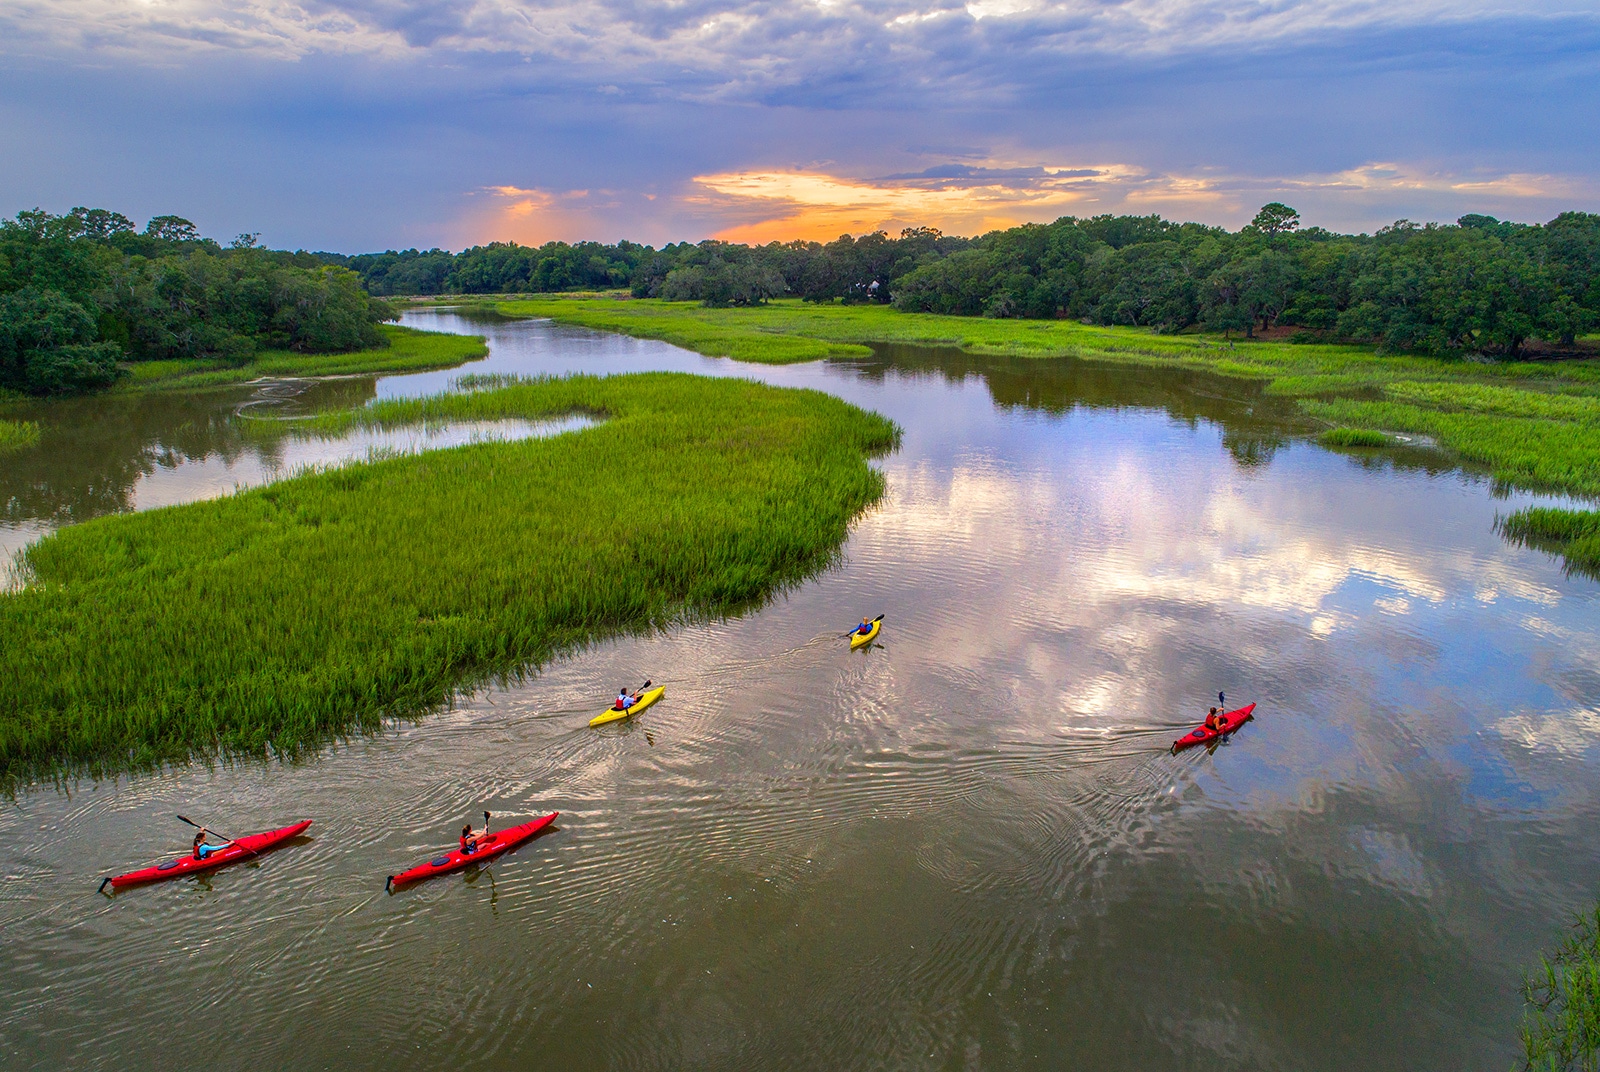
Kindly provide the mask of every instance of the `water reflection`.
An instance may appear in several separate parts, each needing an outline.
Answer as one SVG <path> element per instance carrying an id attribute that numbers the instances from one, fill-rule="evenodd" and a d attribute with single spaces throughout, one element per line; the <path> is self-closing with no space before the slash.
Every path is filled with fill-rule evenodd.
<path id="1" fill-rule="evenodd" d="M 360 405 L 374 396 L 375 381 L 371 377 L 318 381 L 287 381 L 209 391 L 133 393 L 32 403 L 9 411 L 15 418 L 37 421 L 43 430 L 38 446 L 8 455 L 0 466 L 0 558 L 54 528 L 108 514 L 216 496 L 239 484 L 258 483 L 286 467 L 280 439 L 249 428 L 237 417 L 241 410 L 258 414 L 267 409 L 288 411 Z"/>
<path id="2" fill-rule="evenodd" d="M 1076 409 L 1148 409 L 1161 411 L 1193 428 L 1203 421 L 1222 426 L 1224 447 L 1245 467 L 1265 466 L 1292 435 L 1309 433 L 1314 428 L 1289 401 L 1264 394 L 1258 382 L 1223 378 L 1196 370 L 1114 365 L 1085 361 L 1043 361 L 1033 358 L 975 355 L 953 350 L 897 345 L 878 346 L 872 359 L 851 362 L 869 379 L 880 380 L 888 375 L 932 374 L 952 382 L 974 377 L 984 382 L 997 406 L 1064 415 Z"/>
<path id="3" fill-rule="evenodd" d="M 1375 468 L 1309 444 L 1281 402 L 1202 374 L 908 351 L 775 370 L 707 360 L 662 345 L 528 323 L 475 322 L 494 350 L 474 371 L 524 373 L 674 368 L 820 388 L 887 413 L 907 429 L 902 450 L 883 461 L 889 498 L 857 523 L 837 569 L 744 616 L 599 644 L 421 723 L 339 745 L 300 765 L 248 763 L 26 793 L 0 817 L 0 1038 L 18 1067 L 388 1067 L 419 1054 L 459 1067 L 1013 1067 L 1505 1069 L 1515 1054 L 1518 972 L 1600 885 L 1598 586 L 1496 536 L 1497 501 L 1484 481 L 1418 461 Z M 101 902 L 91 895 L 105 865 L 141 863 L 185 838 L 172 813 L 256 827 L 311 815 L 313 839 L 260 865 Z M 559 808 L 562 829 L 496 864 L 490 880 L 441 881 L 386 899 L 381 879 L 440 845 L 482 808 L 510 817 Z M 1259 719 L 1214 754 L 1165 752 L 1218 689 L 1260 703 Z M 667 684 L 666 700 L 615 733 L 585 725 L 623 681 Z M 878 611 L 888 614 L 881 646 L 851 655 L 837 632 Z M 231 1048 L 170 1029 L 198 1012 L 227 1016 Z M 380 395 L 439 390 L 456 372 L 379 380 Z"/>

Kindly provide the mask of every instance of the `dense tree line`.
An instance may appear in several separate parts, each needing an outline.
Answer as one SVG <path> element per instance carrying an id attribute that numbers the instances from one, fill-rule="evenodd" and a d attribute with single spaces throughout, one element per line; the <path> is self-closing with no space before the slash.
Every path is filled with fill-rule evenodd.
<path id="1" fill-rule="evenodd" d="M 214 358 L 242 364 L 261 347 L 313 352 L 348 351 L 386 344 L 376 325 L 393 313 L 367 295 L 357 274 L 319 255 L 259 249 L 254 235 L 241 235 L 227 247 L 201 237 L 192 223 L 177 216 L 155 216 L 141 231 L 122 213 L 77 207 L 65 216 L 34 210 L 0 222 L 0 387 L 38 395 L 81 392 L 107 386 L 123 375 L 121 362 L 173 358 Z"/>
<path id="2" fill-rule="evenodd" d="M 964 252 L 920 267 L 894 281 L 894 303 L 902 309 L 988 316 L 1073 317 L 1098 323 L 1138 325 L 1172 332 L 1195 326 L 1250 335 L 1279 326 L 1304 329 L 1301 338 L 1328 337 L 1374 342 L 1383 349 L 1480 353 L 1514 359 L 1532 337 L 1566 345 L 1600 324 L 1600 215 L 1566 212 L 1544 226 L 1504 223 L 1487 216 L 1465 216 L 1454 225 L 1419 225 L 1403 220 L 1372 235 L 1339 235 L 1317 228 L 1299 229 L 1299 215 L 1282 204 L 1271 204 L 1240 232 L 1146 218 L 1067 219 L 985 235 Z"/>
<path id="3" fill-rule="evenodd" d="M 1359 340 L 1390 350 L 1518 356 L 1531 338 L 1566 345 L 1600 325 L 1600 216 L 1570 211 L 1543 225 L 1523 225 L 1470 214 L 1452 225 L 1397 223 L 1372 235 L 1345 235 L 1302 226 L 1295 210 L 1274 202 L 1239 232 L 1152 216 L 1065 217 L 1050 224 L 1029 224 L 968 240 L 917 227 L 892 238 L 880 232 L 823 243 L 800 241 L 753 246 L 711 240 L 656 248 L 625 242 L 614 245 L 550 243 L 537 249 L 499 242 L 453 254 L 438 250 L 366 255 L 348 260 L 374 294 L 540 292 L 628 287 L 634 295 L 726 305 L 754 304 L 782 295 L 825 301 L 892 303 L 904 310 L 991 317 L 1069 318 L 1172 332 L 1195 328 L 1253 336 L 1275 328 L 1296 328 L 1293 337 Z"/>
<path id="4" fill-rule="evenodd" d="M 473 247 L 455 255 L 440 249 L 393 251 L 340 258 L 342 264 L 358 272 L 369 293 L 379 296 L 573 291 L 627 288 L 645 257 L 654 250 L 625 240 L 616 244 L 551 242 L 537 248 L 499 242 Z"/>
<path id="5" fill-rule="evenodd" d="M 667 245 L 660 250 L 624 240 L 615 244 L 550 242 L 536 248 L 497 242 L 452 254 L 441 249 L 392 251 L 336 259 L 357 272 L 370 293 L 383 296 L 408 295 L 536 293 L 630 288 L 635 295 L 701 301 L 714 305 L 744 304 L 792 294 L 815 300 L 887 300 L 889 281 L 914 269 L 923 258 L 943 256 L 968 244 L 966 239 L 946 237 L 932 229 L 910 229 L 895 240 L 879 232 L 824 244 L 798 241 L 755 247 L 712 240 Z"/>

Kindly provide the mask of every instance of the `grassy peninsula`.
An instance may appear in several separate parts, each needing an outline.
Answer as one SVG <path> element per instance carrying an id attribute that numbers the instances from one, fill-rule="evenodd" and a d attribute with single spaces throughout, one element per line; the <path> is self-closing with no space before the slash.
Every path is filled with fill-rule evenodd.
<path id="1" fill-rule="evenodd" d="M 866 459 L 893 446 L 898 433 L 891 422 L 819 393 L 669 373 L 520 382 L 497 389 L 394 402 L 317 419 L 314 431 L 341 424 L 593 414 L 601 424 L 548 439 L 477 444 L 306 475 L 222 499 L 101 519 L 64 529 L 26 550 L 30 587 L 0 597 L 0 629 L 9 650 L 0 664 L 0 782 L 66 770 L 113 771 L 209 752 L 291 751 L 445 704 L 457 687 L 532 664 L 599 636 L 665 624 L 679 615 L 717 612 L 770 594 L 830 561 L 854 516 L 882 493 L 884 481 Z"/>
<path id="2" fill-rule="evenodd" d="M 146 361 L 128 365 L 131 375 L 118 389 L 187 390 L 240 383 L 264 377 L 299 377 L 416 372 L 452 367 L 487 355 L 487 347 L 482 337 L 428 332 L 387 324 L 377 327 L 388 346 L 347 352 L 318 354 L 278 350 L 260 351 L 246 363 L 237 364 L 211 359 L 175 359 Z"/>

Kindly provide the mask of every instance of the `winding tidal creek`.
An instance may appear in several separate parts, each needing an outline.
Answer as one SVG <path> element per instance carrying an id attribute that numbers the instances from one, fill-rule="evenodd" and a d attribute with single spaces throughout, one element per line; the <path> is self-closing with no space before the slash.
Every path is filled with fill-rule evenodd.
<path id="1" fill-rule="evenodd" d="M 1600 887 L 1600 586 L 1498 536 L 1495 519 L 1538 498 L 1504 492 L 1429 450 L 1336 453 L 1314 444 L 1292 408 L 1247 383 L 1190 372 L 887 347 L 868 357 L 775 368 L 709 359 L 666 345 L 557 326 L 423 310 L 408 326 L 487 335 L 490 357 L 446 372 L 78 400 L 40 408 L 44 446 L 0 461 L 0 547 L 9 552 L 55 527 L 101 514 L 209 497 L 304 466 L 582 425 L 464 428 L 376 441 L 285 440 L 251 433 L 250 421 L 448 388 L 460 375 L 679 370 L 821 389 L 898 421 L 905 442 L 883 461 L 888 496 L 858 521 L 836 567 L 740 617 L 593 645 L 516 686 L 481 689 L 448 712 L 286 762 L 198 763 L 164 772 L 29 786 L 0 809 L 0 1065 L 8 1069 L 914 1069 L 1503 1069 L 1519 1057 L 1520 978 Z M 102 897 L 99 879 L 188 846 L 179 812 L 239 835 L 313 818 L 308 837 L 245 865 Z M 558 809 L 557 828 L 488 866 L 386 895 L 384 877 L 428 857 L 486 809 L 504 826 Z M 1222 748 L 1168 754 L 1221 690 L 1257 717 Z M 638 718 L 592 731 L 587 719 L 646 676 L 668 692 Z M 853 654 L 838 634 L 881 612 L 880 642 Z"/>

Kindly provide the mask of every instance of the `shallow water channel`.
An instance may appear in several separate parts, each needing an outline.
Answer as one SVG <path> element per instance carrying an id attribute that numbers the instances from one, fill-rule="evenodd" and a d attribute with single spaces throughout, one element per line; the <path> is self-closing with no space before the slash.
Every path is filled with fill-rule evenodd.
<path id="1" fill-rule="evenodd" d="M 513 690 L 490 689 L 425 722 L 335 744 L 301 764 L 250 762 L 29 789 L 0 810 L 0 1064 L 9 1069 L 635 1068 L 1506 1069 L 1518 1055 L 1519 974 L 1600 891 L 1600 586 L 1495 535 L 1495 517 L 1528 502 L 1423 451 L 1392 457 L 1334 453 L 1307 442 L 1290 409 L 1245 383 L 1183 372 L 889 347 L 873 357 L 768 369 L 703 358 L 668 346 L 555 326 L 413 312 L 410 325 L 488 334 L 491 356 L 452 372 L 73 402 L 43 409 L 44 445 L 0 463 L 7 545 L 96 514 L 211 495 L 327 456 L 244 434 L 238 414 L 435 392 L 465 372 L 686 370 L 820 388 L 896 419 L 905 444 L 882 462 L 890 493 L 856 525 L 838 567 L 742 617 L 596 645 Z M 188 845 L 178 811 L 239 835 L 313 817 L 309 838 L 246 865 L 103 898 L 97 881 Z M 424 859 L 485 807 L 506 823 L 559 809 L 558 828 L 487 868 L 385 895 L 384 876 Z M 1259 704 L 1256 720 L 1216 753 L 1166 751 L 1218 692 Z M 585 724 L 624 683 L 665 683 L 666 699 L 635 720 L 596 732 Z M 885 612 L 881 644 L 851 654 L 837 637 L 856 617 Z"/>

